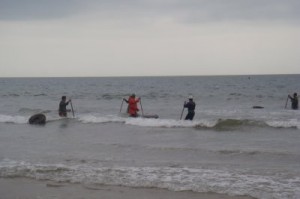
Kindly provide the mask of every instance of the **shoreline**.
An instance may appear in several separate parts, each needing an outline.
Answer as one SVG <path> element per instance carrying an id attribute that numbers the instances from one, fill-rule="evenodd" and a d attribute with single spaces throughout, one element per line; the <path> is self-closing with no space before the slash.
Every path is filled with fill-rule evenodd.
<path id="1" fill-rule="evenodd" d="M 48 181 L 44 181 L 22 178 L 0 178 L 0 192 L 1 198 L 10 199 L 73 199 L 96 199 L 101 198 L 124 199 L 136 199 L 140 198 L 145 199 L 155 199 L 159 198 L 168 199 L 239 199 L 255 199 L 248 196 L 229 196 L 224 194 L 210 193 L 200 193 L 189 191 L 181 191 L 177 192 L 164 189 L 152 188 L 135 188 L 122 186 L 100 185 L 96 185 L 63 183 Z"/>

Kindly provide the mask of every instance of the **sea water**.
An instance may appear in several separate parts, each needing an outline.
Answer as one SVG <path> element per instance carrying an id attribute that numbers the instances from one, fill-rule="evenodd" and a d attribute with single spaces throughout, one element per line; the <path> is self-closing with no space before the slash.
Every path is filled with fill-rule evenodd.
<path id="1" fill-rule="evenodd" d="M 299 91 L 300 75 L 276 75 L 272 76 L 209 76 L 179 77 L 104 77 L 82 78 L 0 78 L 0 178 L 24 178 L 86 184 L 100 184 L 136 187 L 150 187 L 163 188 L 175 191 L 190 190 L 197 192 L 209 192 L 251 196 L 257 198 L 274 199 L 300 198 L 300 111 L 291 110 L 287 95 Z M 140 114 L 159 114 L 159 119 L 129 118 L 126 115 L 127 104 L 121 100 L 133 93 L 141 97 Z M 75 118 L 70 111 L 69 118 L 60 118 L 57 113 L 58 105 L 63 94 L 72 99 L 72 103 L 75 113 Z M 183 109 L 183 105 L 189 95 L 193 95 L 196 103 L 196 114 L 193 121 L 180 120 L 183 110 L 183 119 L 188 111 Z M 29 117 L 37 113 L 44 113 L 48 119 L 46 125 L 38 126 L 27 124 Z M 261 106 L 263 109 L 253 109 L 253 106 Z"/>

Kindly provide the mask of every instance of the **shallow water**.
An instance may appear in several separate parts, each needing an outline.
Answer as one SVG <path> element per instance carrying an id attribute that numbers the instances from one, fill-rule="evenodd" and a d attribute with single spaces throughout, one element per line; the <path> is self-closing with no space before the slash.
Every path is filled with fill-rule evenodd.
<path id="1" fill-rule="evenodd" d="M 79 183 L 94 183 L 142 187 L 154 187 L 165 188 L 176 191 L 181 190 L 192 190 L 198 192 L 206 192 L 225 193 L 231 195 L 246 195 L 258 198 L 300 198 L 300 131 L 299 112 L 285 109 L 287 95 L 297 91 L 296 87 L 300 82 L 299 75 L 294 76 L 262 76 L 202 77 L 93 78 L 68 78 L 0 79 L 1 90 L 0 97 L 0 176 L 5 178 L 22 177 Z M 124 113 L 126 108 L 124 103 L 120 114 L 121 99 L 133 92 L 142 97 L 143 112 L 147 114 L 158 114 L 160 119 L 127 118 Z M 76 118 L 60 119 L 57 115 L 58 103 L 61 95 L 72 96 Z M 183 103 L 190 94 L 194 96 L 197 106 L 194 122 L 179 120 Z M 28 117 L 42 111 L 47 117 L 47 124 L 43 126 L 32 126 L 27 124 Z M 254 105 L 263 106 L 265 109 L 251 109 Z"/>

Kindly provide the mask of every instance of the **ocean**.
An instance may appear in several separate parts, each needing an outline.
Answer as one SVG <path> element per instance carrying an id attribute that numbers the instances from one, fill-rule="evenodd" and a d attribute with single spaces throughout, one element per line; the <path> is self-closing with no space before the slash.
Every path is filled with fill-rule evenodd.
<path id="1" fill-rule="evenodd" d="M 180 77 L 101 77 L 75 78 L 0 78 L 0 177 L 13 179 L 24 178 L 57 182 L 88 184 L 119 185 L 133 187 L 150 187 L 167 189 L 173 191 L 182 191 L 187 190 L 206 193 L 218 193 L 239 196 L 243 195 L 261 199 L 300 199 L 300 111 L 291 110 L 287 95 L 299 92 L 300 75 L 267 75 L 253 76 L 202 76 Z M 141 97 L 140 114 L 158 114 L 159 119 L 131 118 L 126 117 L 126 104 L 122 103 L 122 99 L 133 93 Z M 193 121 L 180 120 L 183 105 L 189 95 L 193 95 L 196 106 L 196 113 Z M 57 111 L 62 94 L 72 99 L 75 117 L 70 112 L 68 118 L 59 118 Z M 29 117 L 37 113 L 44 113 L 47 118 L 47 124 L 40 126 L 27 124 Z M 263 107 L 259 109 L 253 109 L 253 105 Z M 183 119 L 188 111 L 184 110 Z"/>

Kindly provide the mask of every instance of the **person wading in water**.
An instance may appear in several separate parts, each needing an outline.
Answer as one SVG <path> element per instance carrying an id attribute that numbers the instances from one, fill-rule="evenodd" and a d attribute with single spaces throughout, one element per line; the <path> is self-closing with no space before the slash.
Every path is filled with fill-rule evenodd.
<path id="1" fill-rule="evenodd" d="M 137 105 L 140 100 L 140 98 L 135 99 L 137 98 L 135 98 L 135 94 L 132 94 L 128 99 L 127 101 L 124 97 L 123 99 L 127 104 L 128 102 L 128 106 L 127 113 L 128 113 L 130 117 L 138 117 L 138 113 L 137 113 L 139 110 L 137 106 Z"/>
<path id="2" fill-rule="evenodd" d="M 295 94 L 294 92 L 293 97 L 289 95 L 288 96 L 288 97 L 291 101 L 291 108 L 295 110 L 299 109 L 298 108 L 298 97 L 296 92 Z"/>
<path id="3" fill-rule="evenodd" d="M 184 108 L 187 108 L 188 109 L 188 113 L 185 118 L 185 120 L 193 120 L 195 113 L 195 109 L 196 105 L 194 101 L 193 100 L 193 96 L 189 96 L 189 100 L 186 104 L 186 102 L 184 102 Z"/>
<path id="4" fill-rule="evenodd" d="M 66 100 L 66 96 L 62 96 L 59 106 L 59 109 L 58 113 L 59 111 L 59 116 L 62 117 L 67 117 L 67 113 L 68 109 L 67 111 L 66 107 L 69 103 L 70 101 L 71 103 L 71 99 L 70 98 L 67 102 Z"/>

